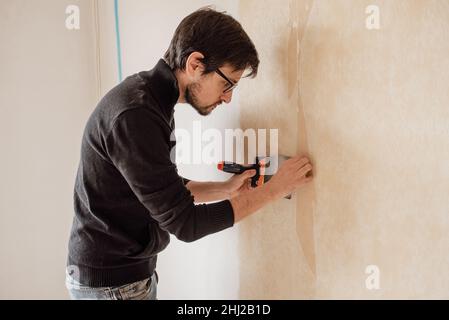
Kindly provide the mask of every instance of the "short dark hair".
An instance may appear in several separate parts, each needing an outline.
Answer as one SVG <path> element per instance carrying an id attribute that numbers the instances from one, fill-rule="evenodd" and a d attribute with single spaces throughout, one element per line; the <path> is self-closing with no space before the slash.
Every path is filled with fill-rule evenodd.
<path id="1" fill-rule="evenodd" d="M 228 62 L 236 70 L 244 70 L 249 69 L 250 73 L 245 77 L 254 77 L 257 75 L 259 60 L 257 51 L 253 43 L 239 22 L 225 12 L 218 12 L 209 6 L 198 10 L 183 19 L 177 28 L 172 39 L 169 47 L 164 56 L 164 59 L 173 70 L 185 70 L 187 60 L 191 53 L 195 52 L 200 52 L 205 58 L 201 60 L 205 67 L 204 74 L 214 72 Z"/>

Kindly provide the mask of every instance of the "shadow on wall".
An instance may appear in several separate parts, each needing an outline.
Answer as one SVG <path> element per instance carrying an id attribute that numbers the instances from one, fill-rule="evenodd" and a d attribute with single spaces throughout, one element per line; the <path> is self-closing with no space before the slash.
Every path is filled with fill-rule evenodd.
<path id="1" fill-rule="evenodd" d="M 302 112 L 299 105 L 298 90 L 298 24 L 291 15 L 290 6 L 283 6 L 271 1 L 243 1 L 241 5 L 241 23 L 255 43 L 261 59 L 261 67 L 257 79 L 243 83 L 241 89 L 245 98 L 241 102 L 241 128 L 274 128 L 279 130 L 279 153 L 289 156 L 298 154 L 298 112 Z M 269 205 L 243 222 L 240 229 L 240 299 L 277 299 L 312 298 L 315 293 L 313 236 L 312 207 L 303 208 L 308 214 L 297 217 L 297 201 L 314 194 L 298 194 L 291 200 L 283 199 Z M 266 20 L 264 13 L 253 9 L 256 7 L 270 8 L 270 17 L 261 33 L 257 21 Z M 305 237 L 299 239 L 297 231 L 297 219 L 307 220 L 310 224 L 304 230 Z M 301 245 L 300 241 L 305 241 L 305 248 Z M 299 150 L 304 153 L 305 149 Z"/>

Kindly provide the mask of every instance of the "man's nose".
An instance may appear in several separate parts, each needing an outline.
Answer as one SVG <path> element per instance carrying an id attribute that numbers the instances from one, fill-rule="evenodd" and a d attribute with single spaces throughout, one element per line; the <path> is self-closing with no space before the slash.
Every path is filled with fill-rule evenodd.
<path id="1" fill-rule="evenodd" d="M 231 91 L 226 93 L 225 93 L 220 97 L 222 101 L 223 101 L 228 104 L 230 103 L 232 99 L 233 91 Z"/>

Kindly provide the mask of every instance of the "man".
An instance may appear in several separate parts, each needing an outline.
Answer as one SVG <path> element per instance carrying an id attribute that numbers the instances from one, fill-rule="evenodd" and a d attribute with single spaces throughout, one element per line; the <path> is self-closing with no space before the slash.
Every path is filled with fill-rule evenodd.
<path id="1" fill-rule="evenodd" d="M 307 158 L 296 157 L 286 161 L 273 178 L 266 184 L 253 189 L 247 184 L 254 171 L 234 176 L 225 182 L 195 182 L 180 177 L 169 153 L 176 143 L 169 138 L 175 126 L 173 116 L 175 103 L 187 102 L 202 115 L 208 115 L 223 102 L 230 103 L 234 89 L 246 70 L 250 71 L 249 76 L 256 76 L 259 62 L 255 47 L 239 23 L 230 16 L 210 9 L 200 9 L 184 19 L 178 27 L 165 55 L 151 71 L 141 72 L 129 77 L 113 89 L 101 100 L 89 119 L 83 136 L 80 163 L 76 179 L 74 194 L 75 214 L 70 238 L 66 284 L 72 299 L 156 299 L 156 287 L 158 280 L 156 269 L 157 254 L 168 245 L 170 233 L 187 243 L 228 228 L 272 201 L 286 196 L 296 188 L 312 179 L 305 175 L 313 169 Z M 219 202 L 197 205 L 193 202 Z"/>

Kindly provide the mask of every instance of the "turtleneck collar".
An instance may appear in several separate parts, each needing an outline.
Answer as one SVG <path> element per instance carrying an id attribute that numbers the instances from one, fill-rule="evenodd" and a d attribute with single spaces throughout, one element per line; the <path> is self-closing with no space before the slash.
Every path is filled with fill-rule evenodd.
<path id="1" fill-rule="evenodd" d="M 166 116 L 168 121 L 171 122 L 173 118 L 174 108 L 179 98 L 180 93 L 179 91 L 178 82 L 174 73 L 166 62 L 161 58 L 153 69 L 149 71 L 140 72 L 139 75 L 147 79 L 147 86 L 151 93 L 151 94 L 156 100 L 161 108 L 161 110 Z"/>

